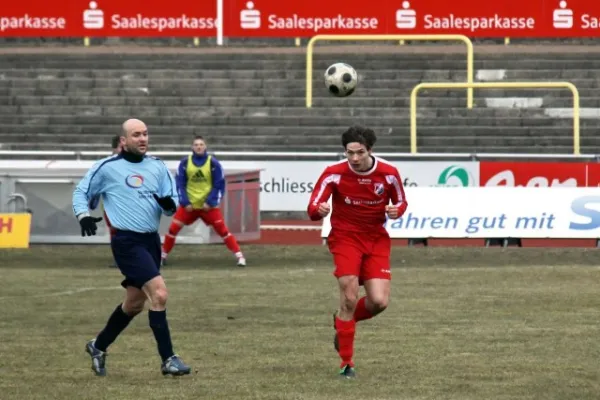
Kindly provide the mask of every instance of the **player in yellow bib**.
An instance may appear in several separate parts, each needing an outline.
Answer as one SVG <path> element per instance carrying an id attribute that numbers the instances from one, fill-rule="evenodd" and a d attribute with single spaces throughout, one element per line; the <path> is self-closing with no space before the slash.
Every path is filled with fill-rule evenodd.
<path id="1" fill-rule="evenodd" d="M 225 180 L 222 166 L 214 156 L 208 154 L 205 140 L 200 136 L 196 136 L 192 145 L 192 154 L 181 160 L 176 179 L 180 204 L 174 216 L 168 232 L 165 237 L 162 252 L 162 265 L 166 264 L 166 258 L 174 246 L 177 235 L 183 227 L 192 224 L 199 218 L 208 226 L 212 227 L 223 239 L 226 246 L 236 257 L 238 266 L 242 267 L 247 264 L 236 239 L 228 230 L 219 206 L 225 191 Z"/>

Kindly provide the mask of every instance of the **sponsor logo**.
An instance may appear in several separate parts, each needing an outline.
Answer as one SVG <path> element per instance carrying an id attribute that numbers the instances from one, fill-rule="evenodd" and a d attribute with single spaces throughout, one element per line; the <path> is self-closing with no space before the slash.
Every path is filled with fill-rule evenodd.
<path id="1" fill-rule="evenodd" d="M 454 186 L 463 187 L 474 186 L 474 178 L 470 172 L 462 166 L 457 165 L 453 165 L 444 169 L 438 178 L 437 182 L 437 186 Z"/>
<path id="2" fill-rule="evenodd" d="M 578 230 L 592 230 L 600 228 L 600 196 L 586 196 L 575 199 L 571 204 L 571 210 L 578 216 L 586 219 L 586 222 L 575 222 L 571 221 L 569 225 L 569 229 Z"/>
<path id="3" fill-rule="evenodd" d="M 261 14 L 259 10 L 255 9 L 255 4 L 251 1 L 246 2 L 246 8 L 240 12 L 240 25 L 242 29 L 260 29 L 261 25 Z"/>
<path id="4" fill-rule="evenodd" d="M 83 25 L 85 29 L 102 29 L 104 26 L 104 13 L 98 6 L 97 2 L 91 1 L 88 9 L 84 10 L 83 15 Z"/>
<path id="5" fill-rule="evenodd" d="M 553 27 L 557 29 L 569 29 L 573 27 L 573 11 L 567 7 L 567 1 L 560 1 L 559 7 L 553 11 Z"/>
<path id="6" fill-rule="evenodd" d="M 132 188 L 137 189 L 143 186 L 144 180 L 143 176 L 142 176 L 138 174 L 134 174 L 126 177 L 125 182 L 128 186 Z"/>

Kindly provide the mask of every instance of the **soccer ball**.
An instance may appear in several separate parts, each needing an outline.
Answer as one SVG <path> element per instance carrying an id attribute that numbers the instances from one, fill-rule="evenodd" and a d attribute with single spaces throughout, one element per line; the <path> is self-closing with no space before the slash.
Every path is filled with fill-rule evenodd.
<path id="1" fill-rule="evenodd" d="M 356 70 L 351 66 L 345 63 L 335 63 L 327 68 L 324 75 L 325 85 L 331 94 L 337 97 L 346 97 L 351 95 L 356 89 L 358 78 Z"/>

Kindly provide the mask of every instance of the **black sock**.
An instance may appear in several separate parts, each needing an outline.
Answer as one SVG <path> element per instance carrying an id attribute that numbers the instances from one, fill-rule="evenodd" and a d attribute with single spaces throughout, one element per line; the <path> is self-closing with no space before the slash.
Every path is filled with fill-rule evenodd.
<path id="1" fill-rule="evenodd" d="M 122 304 L 119 304 L 109 318 L 105 327 L 98 335 L 95 342 L 95 347 L 99 350 L 104 351 L 115 341 L 118 336 L 128 325 L 134 317 L 126 314 L 122 309 Z"/>
<path id="2" fill-rule="evenodd" d="M 163 361 L 174 355 L 170 332 L 166 316 L 166 310 L 162 311 L 158 311 L 150 310 L 148 314 L 149 318 L 149 324 L 152 330 L 156 340 L 159 354 Z"/>

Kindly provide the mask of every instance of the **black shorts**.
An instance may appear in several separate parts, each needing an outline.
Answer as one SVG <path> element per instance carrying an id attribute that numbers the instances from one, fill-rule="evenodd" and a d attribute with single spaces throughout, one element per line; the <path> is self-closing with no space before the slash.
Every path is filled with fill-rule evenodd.
<path id="1" fill-rule="evenodd" d="M 117 230 L 111 241 L 111 246 L 116 264 L 125 278 L 121 284 L 124 287 L 131 286 L 141 289 L 144 284 L 154 278 L 160 275 L 161 249 L 160 235 L 156 232 L 150 233 L 141 233 Z"/>

